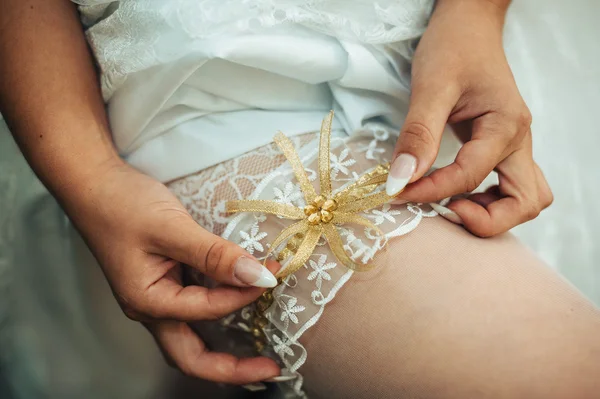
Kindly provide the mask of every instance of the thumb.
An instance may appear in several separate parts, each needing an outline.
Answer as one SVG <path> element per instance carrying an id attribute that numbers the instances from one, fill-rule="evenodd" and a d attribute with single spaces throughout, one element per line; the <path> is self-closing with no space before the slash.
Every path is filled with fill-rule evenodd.
<path id="1" fill-rule="evenodd" d="M 163 254 L 177 261 L 182 262 L 221 283 L 241 287 L 251 286 L 268 288 L 277 286 L 277 280 L 271 272 L 250 254 L 237 245 L 205 230 L 201 227 L 190 217 L 186 217 L 182 223 L 181 219 L 176 223 L 169 223 L 162 229 L 158 240 Z"/>
<path id="2" fill-rule="evenodd" d="M 419 179 L 427 172 L 437 157 L 443 131 L 451 111 L 456 103 L 454 95 L 448 90 L 443 91 L 433 90 L 430 86 L 422 89 L 413 84 L 408 114 L 401 130 L 395 149 L 386 186 L 387 195 L 394 196 L 403 191 L 406 185 Z"/>

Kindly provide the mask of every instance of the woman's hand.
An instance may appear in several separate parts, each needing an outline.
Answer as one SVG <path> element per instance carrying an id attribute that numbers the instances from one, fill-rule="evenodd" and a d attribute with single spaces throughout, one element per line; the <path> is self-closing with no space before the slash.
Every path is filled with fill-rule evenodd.
<path id="1" fill-rule="evenodd" d="M 202 341 L 185 322 L 220 318 L 254 301 L 264 290 L 256 287 L 271 287 L 277 285 L 274 276 L 248 253 L 238 246 L 202 229 L 164 185 L 138 172 L 119 160 L 112 165 L 105 165 L 105 171 L 90 178 L 84 187 L 78 187 L 63 205 L 98 260 L 125 314 L 131 319 L 143 322 L 155 338 L 168 360 L 188 375 L 213 381 L 240 384 L 260 381 L 279 375 L 279 369 L 275 362 L 266 358 L 239 359 L 227 354 L 209 352 Z M 224 285 L 213 289 L 196 286 L 183 286 L 181 264 L 187 264 Z"/>
<path id="2" fill-rule="evenodd" d="M 502 47 L 502 29 L 508 0 L 439 0 L 428 28 L 418 46 L 413 63 L 411 100 L 408 114 L 397 144 L 387 186 L 388 194 L 393 195 L 400 192 L 410 183 L 399 197 L 404 201 L 431 202 L 473 191 L 495 169 L 499 176 L 499 184 L 482 193 L 451 202 L 448 207 L 458 215 L 466 228 L 476 235 L 484 237 L 496 235 L 535 217 L 552 202 L 552 193 L 542 173 L 532 157 L 531 132 L 531 115 L 517 88 Z M 445 123 L 451 124 L 464 144 L 452 164 L 423 177 L 436 159 Z"/>
<path id="3" fill-rule="evenodd" d="M 217 319 L 255 300 L 263 291 L 260 287 L 276 285 L 275 277 L 239 247 L 200 228 L 165 186 L 127 166 L 119 157 L 113 145 L 93 63 L 84 36 L 75 3 L 59 0 L 0 0 L 0 109 L 29 163 L 40 179 L 59 201 L 96 256 L 123 310 L 131 319 L 143 321 L 152 333 L 168 358 L 188 375 L 215 381 L 238 384 L 260 381 L 278 375 L 279 369 L 275 362 L 266 358 L 240 359 L 225 354 L 211 353 L 184 321 Z M 192 286 L 184 287 L 181 282 L 181 263 L 189 265 L 225 285 L 214 289 Z"/>

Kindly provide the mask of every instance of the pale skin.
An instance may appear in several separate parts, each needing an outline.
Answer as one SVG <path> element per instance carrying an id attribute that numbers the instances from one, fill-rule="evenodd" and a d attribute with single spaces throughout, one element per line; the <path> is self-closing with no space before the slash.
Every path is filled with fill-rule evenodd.
<path id="1" fill-rule="evenodd" d="M 493 236 L 534 218 L 552 203 L 553 196 L 544 176 L 532 157 L 531 115 L 517 88 L 502 47 L 502 29 L 509 0 L 471 1 L 467 0 L 439 1 L 430 23 L 416 51 L 412 73 L 412 91 L 409 111 L 394 154 L 407 153 L 417 157 L 416 170 L 406 190 L 399 195 L 404 200 L 431 202 L 455 195 L 474 191 L 494 169 L 499 173 L 499 185 L 491 188 L 485 193 L 452 202 L 448 207 L 459 215 L 467 229 L 474 234 L 483 237 Z M 445 124 L 451 124 L 464 144 L 452 164 L 423 177 L 436 158 Z"/>
<path id="2" fill-rule="evenodd" d="M 0 109 L 29 164 L 60 203 L 98 260 L 123 310 L 130 318 L 144 323 L 170 362 L 188 375 L 218 382 L 243 384 L 265 380 L 281 373 L 275 362 L 264 357 L 238 359 L 226 354 L 210 352 L 185 322 L 219 318 L 255 300 L 264 290 L 242 283 L 234 274 L 234 263 L 241 257 L 252 257 L 242 249 L 200 228 L 164 185 L 130 167 L 120 159 L 113 145 L 95 71 L 74 5 L 64 0 L 0 0 Z M 396 153 L 412 153 L 419 162 L 411 185 L 400 195 L 403 199 L 430 201 L 471 190 L 494 168 L 501 174 L 500 187 L 488 193 L 452 203 L 450 207 L 462 218 L 466 229 L 481 237 L 495 235 L 534 217 L 552 201 L 552 194 L 531 155 L 530 116 L 514 82 L 501 45 L 501 33 L 508 0 L 439 0 L 430 25 L 417 51 L 413 73 L 413 89 L 408 119 L 402 131 Z M 446 123 L 472 125 L 463 136 L 467 142 L 453 165 L 425 178 L 421 178 L 435 158 L 442 129 Z M 180 263 L 188 264 L 223 284 L 222 288 L 182 287 Z"/>

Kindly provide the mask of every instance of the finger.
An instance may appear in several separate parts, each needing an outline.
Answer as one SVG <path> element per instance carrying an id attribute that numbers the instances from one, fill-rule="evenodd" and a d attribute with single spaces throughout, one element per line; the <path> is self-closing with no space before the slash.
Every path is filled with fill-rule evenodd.
<path id="1" fill-rule="evenodd" d="M 464 144 L 458 153 L 453 163 L 447 166 L 436 170 L 408 187 L 400 197 L 405 200 L 419 202 L 432 202 L 456 195 L 470 192 L 476 189 L 498 164 L 510 154 L 510 134 L 495 133 L 496 127 L 488 123 L 488 119 L 481 117 L 473 122 L 473 138 Z"/>
<path id="2" fill-rule="evenodd" d="M 492 203 L 501 199 L 503 197 L 490 192 L 486 192 L 484 193 L 477 193 L 469 196 L 468 199 L 484 207 L 486 207 Z"/>
<path id="3" fill-rule="evenodd" d="M 440 89 L 437 85 L 413 82 L 413 86 L 408 113 L 399 136 L 394 153 L 386 186 L 387 195 L 397 195 L 404 189 L 407 184 L 420 178 L 431 167 L 437 156 L 443 131 L 449 116 L 458 99 L 458 93 L 454 90 L 444 87 Z"/>
<path id="4" fill-rule="evenodd" d="M 141 304 L 137 304 L 137 309 L 154 319 L 161 319 L 184 321 L 215 320 L 223 317 L 253 302 L 263 293 L 264 289 L 252 287 L 243 288 L 226 285 L 210 289 L 204 287 L 192 285 L 184 287 L 174 280 L 167 278 L 162 278 L 148 288 L 145 293 L 144 299 Z"/>
<path id="5" fill-rule="evenodd" d="M 485 193 L 472 196 L 473 198 L 455 201 L 447 206 L 460 216 L 465 227 L 474 234 L 483 237 L 487 237 L 503 233 L 520 224 L 535 218 L 542 209 L 542 205 L 538 199 L 538 190 L 534 165 L 526 150 L 516 152 L 504 161 L 500 168 L 502 171 L 499 176 L 500 183 L 498 192 L 493 188 Z"/>
<path id="6" fill-rule="evenodd" d="M 522 215 L 520 203 L 514 198 L 510 197 L 506 197 L 502 199 L 494 202 L 486 207 L 467 199 L 458 200 L 448 205 L 448 208 L 455 212 L 461 219 L 465 228 L 474 234 L 480 237 L 489 237 L 500 234 L 509 230 L 513 227 L 526 221 Z"/>
<path id="7" fill-rule="evenodd" d="M 160 232 L 156 232 L 154 242 L 157 249 L 162 254 L 192 267 L 222 283 L 242 287 L 250 286 L 261 287 L 273 287 L 277 285 L 277 281 L 273 274 L 245 250 L 233 243 L 202 229 L 188 214 L 179 219 L 166 224 Z"/>
<path id="8" fill-rule="evenodd" d="M 212 352 L 208 351 L 204 343 L 200 338 L 186 323 L 168 321 L 145 325 L 152 334 L 166 357 L 185 374 L 191 377 L 204 379 L 215 382 L 240 385 L 262 381 L 280 375 L 280 369 L 273 360 L 265 357 L 245 358 L 240 359 L 229 354 Z"/>

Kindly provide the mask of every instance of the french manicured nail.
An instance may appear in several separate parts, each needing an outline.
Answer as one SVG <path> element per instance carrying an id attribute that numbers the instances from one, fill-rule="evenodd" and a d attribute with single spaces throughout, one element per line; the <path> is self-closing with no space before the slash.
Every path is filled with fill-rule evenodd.
<path id="1" fill-rule="evenodd" d="M 251 384 L 248 384 L 241 386 L 245 389 L 249 391 L 254 392 L 263 391 L 267 389 L 266 385 L 261 383 L 255 383 Z"/>
<path id="2" fill-rule="evenodd" d="M 281 375 L 283 376 L 278 376 L 270 378 L 265 380 L 265 382 L 283 382 L 292 380 L 296 378 L 295 376 L 287 375 Z"/>
<path id="3" fill-rule="evenodd" d="M 431 207 L 440 215 L 446 219 L 456 224 L 464 225 L 463 224 L 463 222 L 459 215 L 455 213 L 455 212 L 444 206 L 440 205 L 436 203 L 430 203 Z"/>
<path id="4" fill-rule="evenodd" d="M 277 280 L 273 274 L 265 267 L 260 263 L 253 259 L 242 256 L 237 261 L 234 268 L 234 274 L 237 279 L 246 284 L 251 285 L 256 287 L 269 288 L 275 287 L 277 284 Z"/>
<path id="5" fill-rule="evenodd" d="M 417 161 L 415 157 L 409 154 L 403 153 L 398 156 L 392 163 L 386 185 L 386 193 L 390 196 L 394 196 L 400 193 L 406 186 L 416 171 Z"/>

